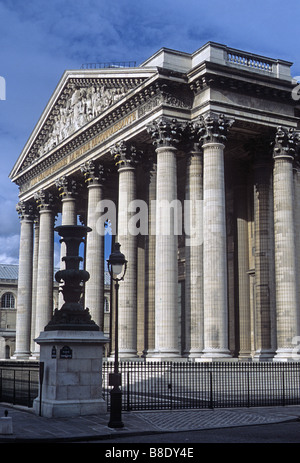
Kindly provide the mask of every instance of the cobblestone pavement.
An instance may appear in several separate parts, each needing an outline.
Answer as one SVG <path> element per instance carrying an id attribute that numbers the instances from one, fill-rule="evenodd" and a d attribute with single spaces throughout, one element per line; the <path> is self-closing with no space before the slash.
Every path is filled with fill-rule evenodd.
<path id="1" fill-rule="evenodd" d="M 46 418 L 38 416 L 30 409 L 0 404 L 0 425 L 6 409 L 12 421 L 13 429 L 13 434 L 0 434 L 0 442 L 34 442 L 38 441 L 45 442 L 65 442 L 77 440 L 89 440 L 113 438 L 126 435 L 153 434 L 165 432 L 172 432 L 242 426 L 277 423 L 300 419 L 300 406 L 272 407 L 254 408 L 218 409 L 155 411 L 123 412 L 124 427 L 120 429 L 112 429 L 108 427 L 109 414 L 86 416 L 71 418 Z"/>
<path id="2" fill-rule="evenodd" d="M 156 412 L 148 412 L 139 416 L 145 421 L 145 422 L 161 431 L 178 431 L 193 430 L 217 428 L 222 427 L 241 426 L 265 424 L 267 423 L 278 422 L 278 414 L 267 413 L 269 414 L 239 411 L 220 410 L 203 410 L 178 411 L 169 413 L 163 412 L 162 413 Z"/>

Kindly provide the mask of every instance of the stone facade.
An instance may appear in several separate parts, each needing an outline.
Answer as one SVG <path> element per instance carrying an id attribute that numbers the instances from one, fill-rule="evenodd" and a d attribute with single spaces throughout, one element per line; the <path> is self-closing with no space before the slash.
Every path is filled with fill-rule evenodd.
<path id="1" fill-rule="evenodd" d="M 20 263 L 21 278 L 18 291 L 16 357 L 39 356 L 33 341 L 51 318 L 50 296 L 52 284 L 54 223 L 56 214 L 61 214 L 63 224 L 75 224 L 78 219 L 91 228 L 84 250 L 86 267 L 91 276 L 85 287 L 85 305 L 103 332 L 104 328 L 104 277 L 105 221 L 110 226 L 114 240 L 118 240 L 128 262 L 128 269 L 119 294 L 119 352 L 121 358 L 213 360 L 218 359 L 290 360 L 294 358 L 294 339 L 300 335 L 298 274 L 300 241 L 296 231 L 299 219 L 299 106 L 290 62 L 255 55 L 210 42 L 191 54 L 163 48 L 138 67 L 65 71 L 9 177 L 20 187 L 18 211 L 21 221 Z M 112 348 L 108 355 L 113 354 L 113 332 L 111 332 Z"/>

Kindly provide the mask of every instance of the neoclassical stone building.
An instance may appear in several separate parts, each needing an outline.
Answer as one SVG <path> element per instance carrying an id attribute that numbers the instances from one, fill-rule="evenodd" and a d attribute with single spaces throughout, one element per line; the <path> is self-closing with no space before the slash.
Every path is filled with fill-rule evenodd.
<path id="1" fill-rule="evenodd" d="M 12 171 L 9 178 L 19 186 L 19 211 L 21 227 L 17 320 L 16 358 L 38 357 L 37 345 L 33 348 L 31 343 L 51 318 L 54 225 L 56 215 L 61 214 L 62 224 L 76 224 L 79 219 L 93 229 L 87 236 L 84 253 L 85 265 L 91 276 L 85 287 L 85 305 L 98 325 L 103 329 L 104 297 L 104 221 L 109 220 L 114 238 L 119 242 L 128 262 L 127 274 L 120 286 L 119 303 L 119 346 L 121 358 L 172 359 L 184 358 L 192 360 L 230 359 L 285 360 L 294 358 L 295 338 L 300 335 L 299 313 L 300 215 L 300 173 L 298 159 L 299 104 L 290 62 L 255 55 L 210 42 L 191 54 L 163 48 L 138 67 L 68 70 L 63 75 Z"/>

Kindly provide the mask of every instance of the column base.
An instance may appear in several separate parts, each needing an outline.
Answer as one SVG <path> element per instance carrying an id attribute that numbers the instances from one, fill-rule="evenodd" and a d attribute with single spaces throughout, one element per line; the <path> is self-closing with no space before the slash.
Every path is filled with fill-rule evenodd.
<path id="1" fill-rule="evenodd" d="M 184 357 L 188 359 L 192 359 L 193 360 L 197 358 L 201 358 L 203 354 L 203 350 L 201 349 L 192 349 L 188 351 L 185 351 L 184 353 Z"/>
<path id="2" fill-rule="evenodd" d="M 29 360 L 31 355 L 31 353 L 29 352 L 15 352 L 11 358 L 13 360 Z"/>
<path id="3" fill-rule="evenodd" d="M 132 351 L 134 352 L 127 351 L 121 352 L 123 351 L 119 351 L 118 354 L 118 359 L 121 360 L 128 360 L 140 358 L 137 353 L 138 352 Z M 113 360 L 115 359 L 115 355 L 113 351 L 107 358 L 107 360 Z"/>
<path id="4" fill-rule="evenodd" d="M 279 361 L 283 362 L 294 361 L 300 361 L 299 351 L 298 351 L 297 347 L 295 348 L 278 348 L 273 359 L 273 361 Z"/>
<path id="5" fill-rule="evenodd" d="M 240 351 L 238 355 L 239 360 L 247 360 L 251 359 L 252 361 L 252 356 L 250 351 Z"/>
<path id="6" fill-rule="evenodd" d="M 273 360 L 275 355 L 275 351 L 273 350 L 259 350 L 257 351 L 256 351 L 253 357 L 253 361 L 271 361 Z"/>
<path id="7" fill-rule="evenodd" d="M 204 360 L 204 361 L 210 359 L 215 361 L 216 360 L 232 359 L 232 356 L 229 350 L 225 348 L 208 348 L 210 347 L 203 349 L 202 355 L 201 357 L 201 361 Z"/>
<path id="8" fill-rule="evenodd" d="M 178 351 L 160 351 L 156 350 L 148 353 L 147 357 L 147 361 L 171 361 L 182 360 L 182 356 L 180 355 Z"/>

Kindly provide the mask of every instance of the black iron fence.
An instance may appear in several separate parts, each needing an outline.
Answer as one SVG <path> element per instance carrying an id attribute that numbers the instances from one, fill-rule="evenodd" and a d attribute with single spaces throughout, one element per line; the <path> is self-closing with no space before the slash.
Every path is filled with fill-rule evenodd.
<path id="1" fill-rule="evenodd" d="M 122 376 L 123 410 L 172 409 L 211 408 L 246 407 L 300 404 L 300 363 L 295 362 L 281 363 L 216 362 L 210 363 L 164 362 L 143 363 L 139 362 L 120 362 L 120 371 Z M 113 369 L 113 362 L 103 362 L 103 388 L 109 409 L 110 406 L 110 398 L 108 382 L 108 375 Z"/>
<path id="2" fill-rule="evenodd" d="M 39 378 L 39 363 L 35 362 L 21 362 L 0 362 L 0 401 L 19 405 L 23 405 L 28 407 L 32 407 L 34 399 L 38 396 Z"/>
<path id="3" fill-rule="evenodd" d="M 300 405 L 300 362 L 275 363 L 227 362 L 197 363 L 181 362 L 120 362 L 119 367 L 122 377 L 122 410 L 147 410 L 246 407 L 284 405 Z M 0 365 L 0 401 L 32 407 L 33 401 L 38 395 L 39 381 L 39 362 L 16 362 L 2 361 Z M 114 363 L 106 360 L 103 364 L 102 375 L 103 395 L 110 409 L 110 398 L 109 373 L 113 372 Z"/>

